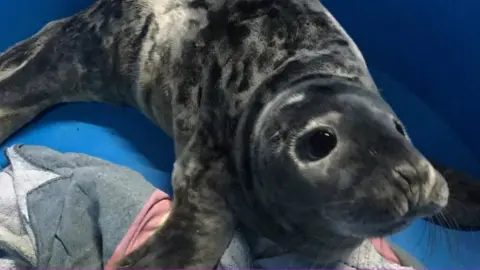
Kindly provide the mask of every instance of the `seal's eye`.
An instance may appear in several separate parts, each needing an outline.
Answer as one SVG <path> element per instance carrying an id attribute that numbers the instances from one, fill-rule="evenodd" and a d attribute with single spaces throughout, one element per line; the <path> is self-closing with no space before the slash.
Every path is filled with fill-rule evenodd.
<path id="1" fill-rule="evenodd" d="M 323 158 L 329 154 L 335 147 L 337 143 L 337 139 L 333 133 L 327 130 L 317 130 L 311 133 L 308 144 L 309 148 L 309 155 L 312 160 L 317 160 Z"/>
<path id="2" fill-rule="evenodd" d="M 399 121 L 394 120 L 395 127 L 396 129 L 402 136 L 406 136 L 404 127 L 398 122 Z"/>
<path id="3" fill-rule="evenodd" d="M 297 145 L 297 154 L 301 159 L 310 161 L 314 161 L 319 160 L 325 157 L 336 147 L 337 143 L 337 139 L 334 133 L 327 129 L 316 129 L 307 133 L 300 138 L 299 139 Z"/>

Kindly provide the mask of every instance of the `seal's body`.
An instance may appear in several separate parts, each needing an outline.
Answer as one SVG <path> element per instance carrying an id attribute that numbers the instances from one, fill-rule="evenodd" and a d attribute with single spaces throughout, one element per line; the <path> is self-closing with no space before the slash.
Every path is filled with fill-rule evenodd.
<path id="1" fill-rule="evenodd" d="M 6 99 L 2 105 L 2 123 L 10 122 L 9 126 L 1 128 L 0 141 L 38 112 L 55 103 L 80 100 L 105 101 L 137 107 L 155 122 L 168 134 L 175 137 L 176 145 L 181 148 L 192 135 L 198 113 L 203 78 L 210 75 L 214 64 L 222 68 L 215 83 L 222 89 L 229 103 L 229 117 L 239 118 L 254 88 L 275 70 L 289 61 L 298 66 L 315 58 L 316 66 L 312 73 L 321 72 L 329 76 L 339 76 L 361 82 L 374 91 L 374 86 L 359 50 L 329 13 L 316 1 L 240 1 L 216 0 L 207 1 L 179 0 L 157 1 L 150 0 L 118 1 L 100 0 L 88 9 L 72 17 L 49 23 L 37 35 L 15 46 L 1 56 L 1 74 L 3 95 L 23 98 L 27 91 L 35 91 L 35 97 L 29 103 L 25 98 L 21 105 L 24 111 L 21 116 L 15 108 L 19 105 L 14 97 Z M 48 98 L 41 96 L 49 92 Z"/>
<path id="2" fill-rule="evenodd" d="M 98 0 L 89 8 L 71 17 L 50 23 L 34 36 L 12 47 L 0 56 L 0 142 L 48 107 L 62 102 L 85 101 L 100 101 L 136 107 L 174 138 L 177 157 L 173 179 L 175 201 L 169 217 L 151 240 L 119 265 L 137 267 L 178 268 L 212 268 L 221 256 L 231 236 L 236 217 L 247 226 L 277 243 L 323 262 L 334 261 L 344 257 L 367 237 L 388 235 L 404 227 L 417 217 L 429 216 L 441 210 L 447 204 L 448 190 L 444 179 L 410 143 L 403 127 L 391 109 L 380 96 L 358 48 L 328 11 L 316 0 Z M 284 198 L 287 190 L 295 195 L 286 202 Z"/>

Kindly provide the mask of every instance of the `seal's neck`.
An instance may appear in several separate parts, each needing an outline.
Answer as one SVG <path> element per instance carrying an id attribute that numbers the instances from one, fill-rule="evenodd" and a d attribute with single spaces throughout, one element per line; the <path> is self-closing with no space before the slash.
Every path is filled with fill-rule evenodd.
<path id="1" fill-rule="evenodd" d="M 327 227 L 316 227 L 314 231 L 307 233 L 302 229 L 309 226 L 306 224 L 297 224 L 297 219 L 291 215 L 287 221 L 284 217 L 272 215 L 271 211 L 254 196 L 250 196 L 236 192 L 236 200 L 230 200 L 234 202 L 234 206 L 235 216 L 237 217 L 250 239 L 255 239 L 268 238 L 267 246 L 263 246 L 263 252 L 277 254 L 269 254 L 272 256 L 280 255 L 287 252 L 292 252 L 302 256 L 316 264 L 315 268 L 323 268 L 341 261 L 347 261 L 350 256 L 356 248 L 360 246 L 366 239 L 341 235 Z"/>
<path id="2" fill-rule="evenodd" d="M 243 228 L 242 231 L 248 244 L 252 254 L 255 259 L 267 259 L 287 255 L 285 254 L 294 255 L 294 257 L 289 257 L 295 260 L 300 259 L 299 264 L 308 266 L 311 269 L 318 268 L 316 269 L 325 268 L 323 269 L 334 268 L 340 264 L 350 261 L 357 248 L 364 243 L 345 246 L 344 241 L 340 242 L 337 242 L 337 245 L 320 245 L 312 243 L 309 243 L 310 250 L 307 252 L 301 247 L 296 247 L 294 248 L 282 246 L 267 238 L 262 235 L 247 228 Z"/>

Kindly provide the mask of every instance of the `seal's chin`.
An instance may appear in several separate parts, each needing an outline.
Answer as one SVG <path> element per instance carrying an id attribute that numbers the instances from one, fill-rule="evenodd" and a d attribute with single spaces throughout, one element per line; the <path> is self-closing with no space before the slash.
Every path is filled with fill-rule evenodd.
<path id="1" fill-rule="evenodd" d="M 393 222 L 390 224 L 384 224 L 377 226 L 379 227 L 374 227 L 369 230 L 366 230 L 364 234 L 365 234 L 369 237 L 382 237 L 391 235 L 399 232 L 403 230 L 412 224 L 413 220 L 409 219 L 408 220 L 404 220 Z"/>
<path id="2" fill-rule="evenodd" d="M 405 229 L 413 223 L 413 219 L 404 219 L 385 223 L 377 224 L 352 224 L 344 226 L 342 234 L 346 236 L 360 238 L 368 238 L 385 237 L 399 232 Z"/>

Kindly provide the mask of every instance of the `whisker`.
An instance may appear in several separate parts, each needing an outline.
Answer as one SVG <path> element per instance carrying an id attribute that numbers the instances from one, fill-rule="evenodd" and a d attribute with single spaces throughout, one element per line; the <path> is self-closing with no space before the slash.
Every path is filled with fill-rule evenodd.
<path id="1" fill-rule="evenodd" d="M 453 233 L 450 229 L 446 229 L 440 228 L 446 238 L 447 245 L 451 259 L 455 262 L 457 262 L 457 258 L 460 256 L 458 245 L 456 245 L 455 231 Z M 448 226 L 452 228 L 458 228 L 458 224 L 456 223 L 455 219 L 451 218 L 448 216 L 448 212 L 444 212 L 446 213 L 441 213 L 441 215 L 445 220 L 446 221 Z"/>
<path id="2" fill-rule="evenodd" d="M 422 223 L 423 225 L 423 230 L 421 230 L 421 234 L 420 235 L 417 239 L 417 241 L 415 245 L 414 243 L 414 247 L 416 247 L 420 246 L 421 243 L 426 236 L 427 238 L 427 243 L 428 241 L 428 232 L 429 234 L 428 228 L 428 224 L 426 223 Z M 418 259 L 422 260 L 427 259 L 423 257 Z"/>
<path id="3" fill-rule="evenodd" d="M 425 225 L 428 232 L 427 247 L 427 254 L 426 252 L 427 257 L 429 257 L 433 256 L 434 252 L 434 249 L 437 236 L 438 228 L 432 224 L 426 223 Z M 440 222 L 444 222 L 443 220 Z"/>

